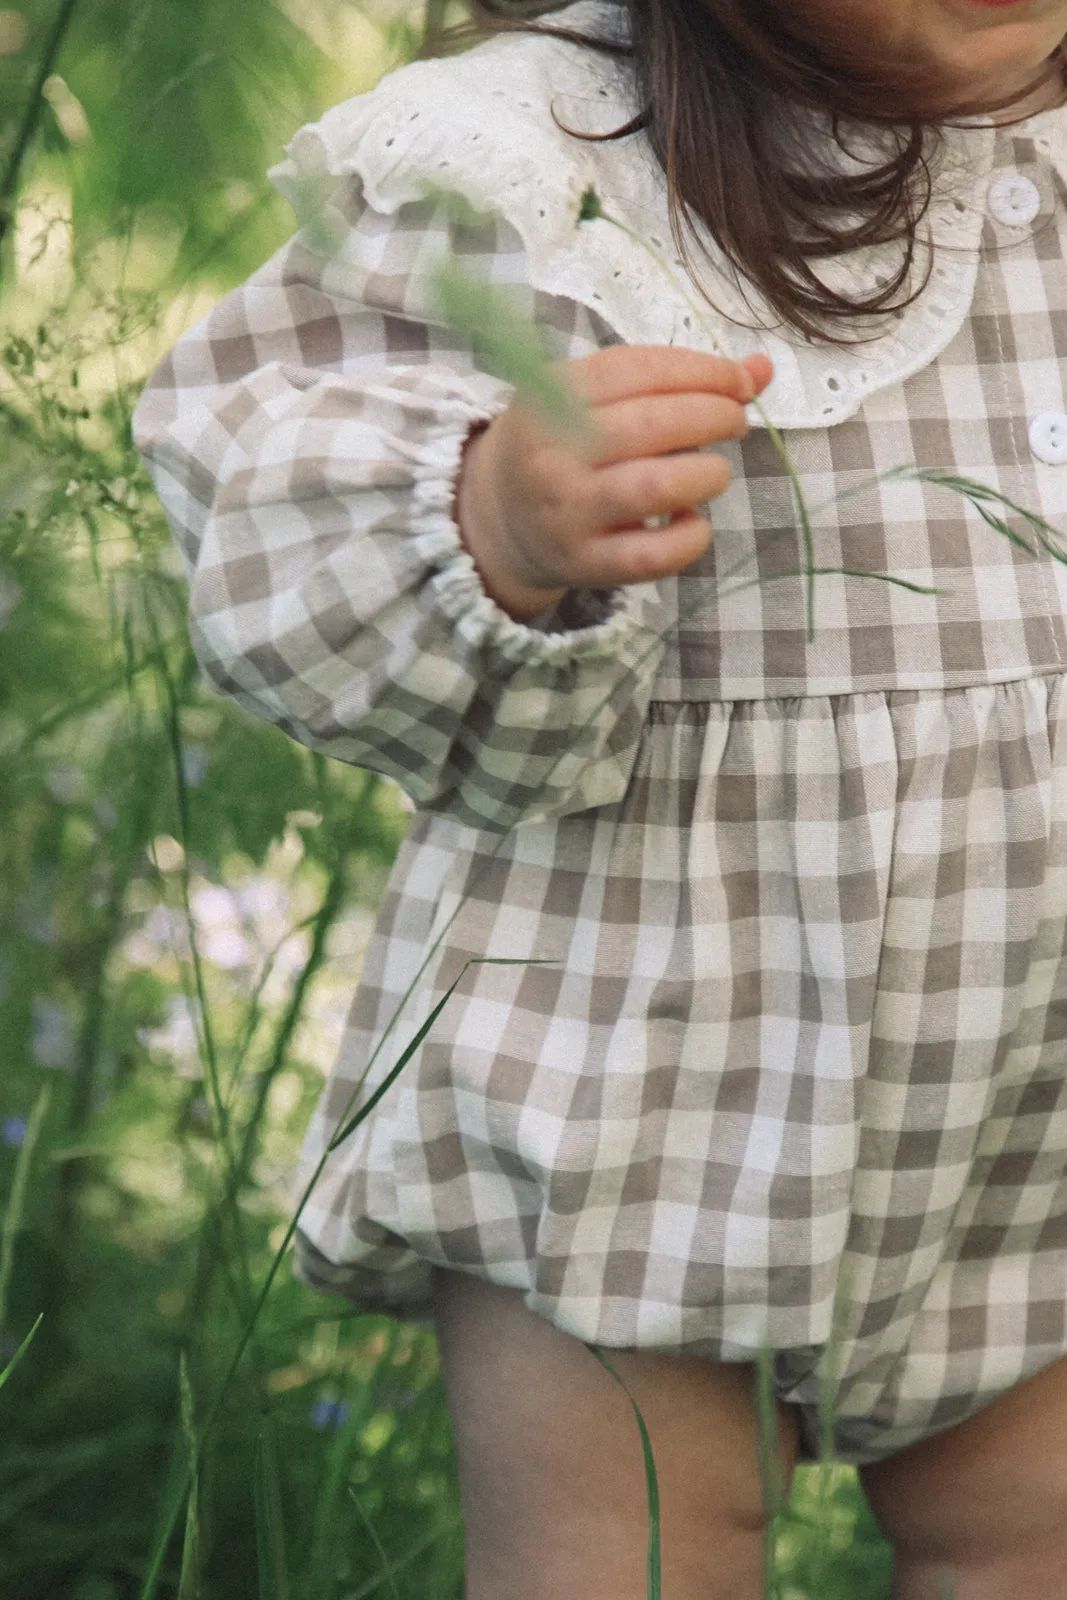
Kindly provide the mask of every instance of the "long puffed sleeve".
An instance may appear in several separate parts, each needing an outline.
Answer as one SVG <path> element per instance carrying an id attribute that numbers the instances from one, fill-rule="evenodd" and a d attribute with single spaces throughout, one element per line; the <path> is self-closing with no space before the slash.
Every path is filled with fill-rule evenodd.
<path id="1" fill-rule="evenodd" d="M 507 404 L 511 390 L 481 369 L 467 342 L 434 322 L 429 277 L 445 255 L 509 289 L 518 308 L 547 327 L 558 356 L 585 355 L 613 338 L 594 314 L 567 300 L 536 293 L 524 284 L 522 242 L 506 222 L 485 217 L 458 223 L 438 199 L 410 203 L 389 217 L 365 205 L 355 179 L 331 203 L 332 225 L 344 224 L 325 250 L 312 224 L 180 341 L 147 388 L 135 415 L 135 434 L 175 531 L 189 575 L 194 647 L 212 685 L 316 750 L 396 778 L 418 805 L 493 830 L 614 802 L 626 789 L 659 655 L 653 593 L 571 594 L 557 612 L 528 626 L 513 621 L 486 596 L 453 518 L 455 486 L 463 447 L 471 431 Z"/>

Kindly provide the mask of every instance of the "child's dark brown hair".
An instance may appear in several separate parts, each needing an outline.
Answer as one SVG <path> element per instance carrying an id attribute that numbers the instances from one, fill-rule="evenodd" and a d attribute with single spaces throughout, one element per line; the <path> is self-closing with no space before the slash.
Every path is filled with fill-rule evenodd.
<path id="1" fill-rule="evenodd" d="M 837 34 L 805 17 L 804 0 L 618 0 L 618 11 L 629 15 L 628 42 L 620 42 L 616 29 L 592 35 L 544 20 L 559 4 L 518 10 L 513 0 L 471 0 L 479 32 L 529 30 L 575 39 L 598 50 L 632 58 L 639 113 L 607 138 L 620 138 L 644 129 L 666 175 L 674 234 L 684 260 L 693 262 L 692 220 L 705 226 L 743 281 L 755 286 L 774 315 L 808 337 L 845 341 L 872 331 L 869 318 L 903 308 L 923 290 L 914 270 L 919 230 L 928 209 L 940 127 L 994 109 L 1010 120 L 1013 104 L 1031 103 L 1041 81 L 1066 94 L 1063 47 L 1014 101 L 992 106 L 938 103 L 938 87 L 903 63 L 860 59 L 843 24 Z M 901 245 L 887 275 L 852 294 L 841 294 L 820 280 L 817 263 L 845 251 L 892 242 Z M 862 137 L 863 159 L 841 162 L 842 153 L 853 153 Z M 828 129 L 819 154 L 817 127 Z"/>

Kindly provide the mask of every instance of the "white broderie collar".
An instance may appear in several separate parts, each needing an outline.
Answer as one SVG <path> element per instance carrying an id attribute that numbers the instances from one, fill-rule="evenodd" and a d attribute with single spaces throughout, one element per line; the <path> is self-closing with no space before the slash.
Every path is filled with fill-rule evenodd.
<path id="1" fill-rule="evenodd" d="M 949 131 L 930 224 L 939 249 L 926 290 L 876 338 L 854 347 L 809 344 L 793 334 L 752 329 L 753 311 L 712 241 L 700 270 L 719 312 L 697 300 L 714 338 L 699 326 L 671 238 L 663 176 L 640 133 L 621 141 L 590 143 L 570 137 L 554 120 L 592 132 L 617 128 L 632 115 L 626 74 L 606 55 L 545 37 L 518 34 L 498 37 L 459 57 L 414 63 L 390 75 L 374 91 L 344 103 L 298 132 L 270 179 L 294 203 L 309 185 L 321 193 L 324 181 L 359 176 L 369 203 L 387 215 L 420 196 L 427 181 L 456 190 L 478 209 L 501 214 L 523 237 L 533 287 L 580 302 L 600 314 L 625 342 L 685 345 L 739 356 L 760 349 L 772 358 L 777 376 L 763 401 L 773 423 L 786 428 L 826 427 L 852 416 L 868 394 L 903 380 L 935 359 L 959 331 L 973 299 L 996 135 L 990 126 Z M 1067 110 L 1043 113 L 1020 126 L 1067 180 Z M 887 259 L 885 250 L 863 250 L 836 259 L 822 274 L 842 290 L 868 287 Z M 582 197 L 592 187 L 608 210 L 656 246 L 678 274 L 674 284 L 647 252 L 607 220 L 579 221 Z M 590 29 L 619 14 L 598 0 L 582 0 L 551 20 Z"/>

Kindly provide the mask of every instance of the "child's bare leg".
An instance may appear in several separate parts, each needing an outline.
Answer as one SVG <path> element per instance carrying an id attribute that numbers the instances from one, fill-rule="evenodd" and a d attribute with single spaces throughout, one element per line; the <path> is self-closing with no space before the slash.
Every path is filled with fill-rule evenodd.
<path id="1" fill-rule="evenodd" d="M 437 1277 L 436 1304 L 443 1368 L 456 1434 L 467 1534 L 468 1600 L 645 1600 L 648 1532 L 647 1496 L 638 1428 L 626 1396 L 579 1341 L 559 1332 L 526 1309 L 519 1294 L 444 1271 Z M 628 1352 L 606 1352 L 641 1408 L 650 1431 L 662 1494 L 664 1600 L 758 1600 L 762 1593 L 763 1520 L 752 1369 L 687 1358 Z M 788 1471 L 794 1458 L 793 1427 L 781 1419 L 782 1456 Z"/>
<path id="2" fill-rule="evenodd" d="M 863 1471 L 864 1483 L 875 1514 L 896 1549 L 897 1597 L 906 1600 L 1067 1600 L 1067 1361 L 1060 1360 L 957 1427 Z"/>

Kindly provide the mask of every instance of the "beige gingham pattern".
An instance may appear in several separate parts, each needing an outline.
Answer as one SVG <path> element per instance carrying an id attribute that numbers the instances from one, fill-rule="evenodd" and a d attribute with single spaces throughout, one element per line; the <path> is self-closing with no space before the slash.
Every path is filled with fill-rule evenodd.
<path id="1" fill-rule="evenodd" d="M 806 638 L 803 581 L 772 576 L 801 561 L 787 480 L 762 431 L 735 449 L 735 485 L 715 507 L 716 547 L 709 560 L 658 595 L 585 596 L 525 629 L 486 602 L 450 521 L 452 482 L 466 432 L 508 398 L 461 341 L 434 326 L 426 278 L 442 247 L 508 286 L 566 356 L 610 343 L 611 331 L 581 307 L 524 289 L 520 241 L 502 221 L 459 230 L 428 202 L 386 218 L 362 208 L 352 185 L 344 246 L 325 266 L 305 234 L 181 342 L 144 397 L 136 424 L 189 566 L 200 659 L 219 688 L 317 748 L 397 777 L 423 808 L 402 850 L 337 1065 L 307 1139 L 305 1182 L 373 1059 L 365 1094 L 471 956 L 539 964 L 469 967 L 437 1026 L 373 1116 L 330 1160 L 302 1220 L 301 1262 L 311 1281 L 402 1312 L 425 1307 L 433 1262 L 519 1288 L 536 1311 L 583 1339 L 746 1361 L 769 1345 L 782 1398 L 798 1406 L 814 1443 L 820 1394 L 833 1393 L 835 1446 L 847 1460 L 872 1460 L 958 1420 L 1067 1349 L 1067 752 L 1062 571 L 1012 546 L 945 490 L 870 483 L 874 473 L 910 463 L 971 473 L 1067 528 L 1067 471 L 1034 461 L 1026 430 L 1034 413 L 1066 408 L 1067 275 L 1063 202 L 1042 152 L 1020 131 L 999 136 L 998 164 L 1039 184 L 1042 214 L 1022 230 L 988 224 L 973 314 L 943 355 L 905 383 L 875 392 L 854 421 L 788 438 L 816 517 L 816 563 L 891 572 L 941 591 L 922 597 L 868 579 L 819 578 L 814 640 Z"/>

